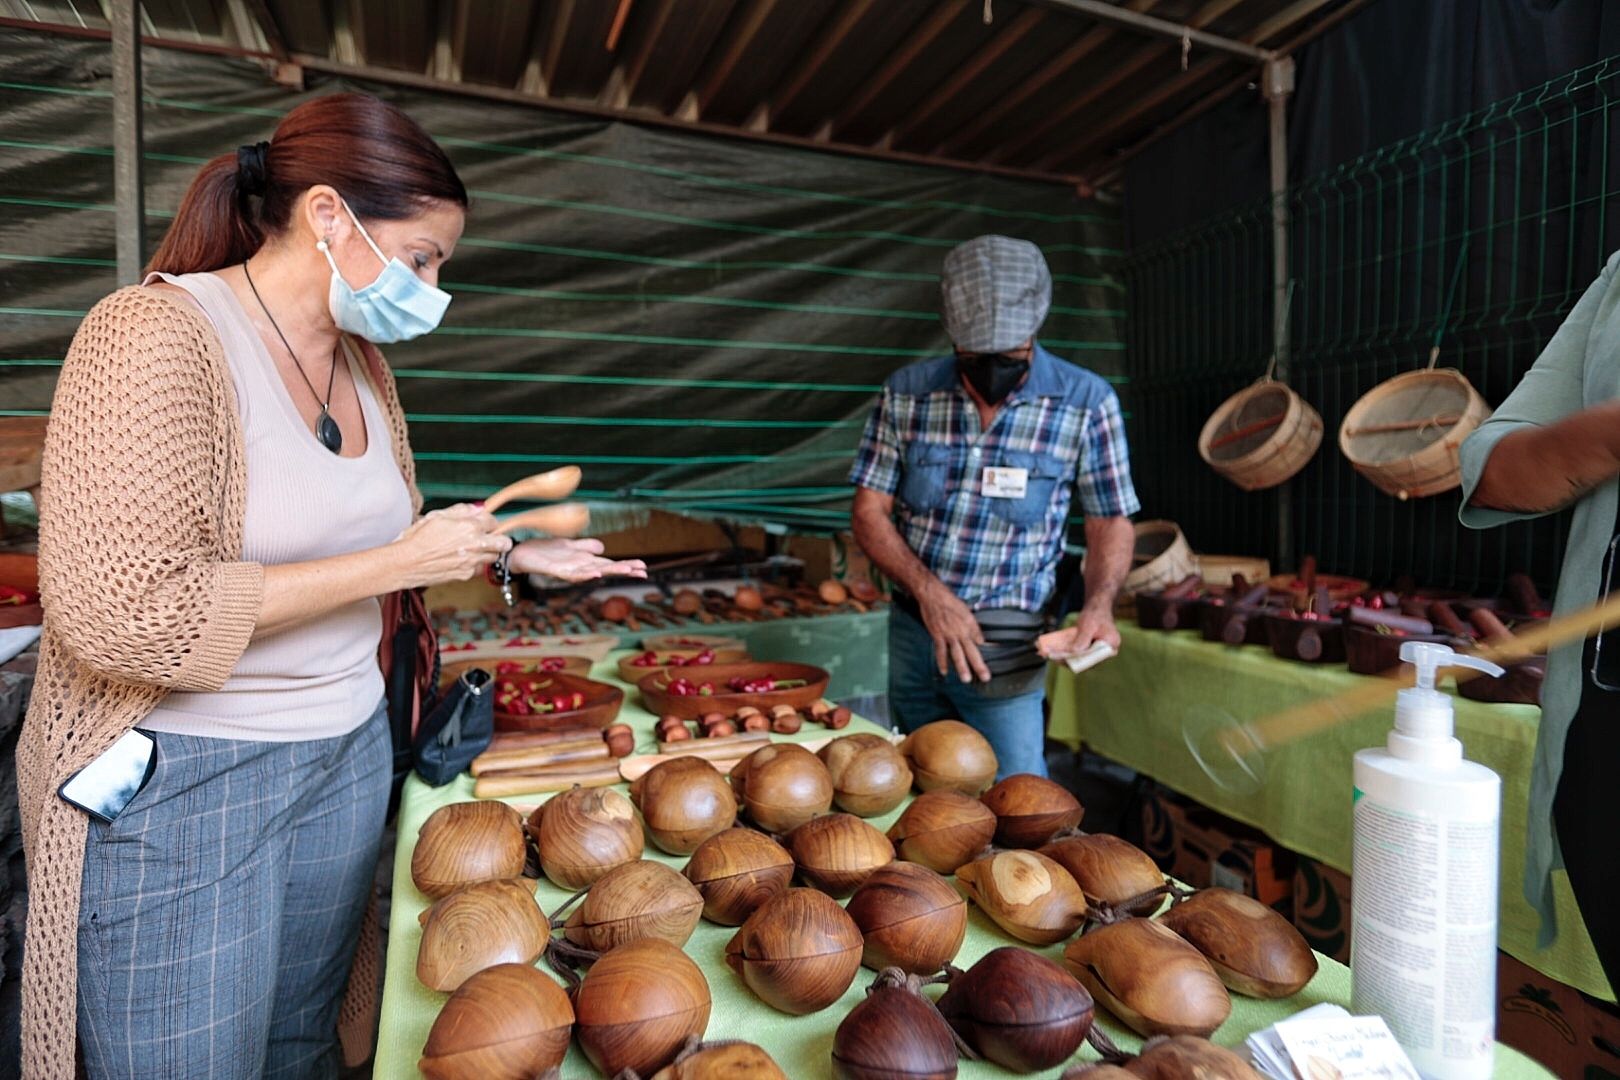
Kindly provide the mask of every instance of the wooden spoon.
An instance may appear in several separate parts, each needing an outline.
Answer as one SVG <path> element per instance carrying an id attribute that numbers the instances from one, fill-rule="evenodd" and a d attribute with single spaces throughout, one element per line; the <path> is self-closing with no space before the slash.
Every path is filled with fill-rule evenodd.
<path id="1" fill-rule="evenodd" d="M 517 529 L 531 529 L 555 536 L 575 537 L 581 534 L 589 524 L 589 511 L 583 504 L 570 503 L 534 508 L 502 520 L 496 532 L 509 533 Z"/>
<path id="2" fill-rule="evenodd" d="M 578 488 L 582 478 L 582 470 L 576 466 L 566 466 L 546 472 L 535 474 L 510 484 L 484 500 L 484 509 L 491 513 L 510 502 L 521 501 L 549 502 L 566 498 Z"/>

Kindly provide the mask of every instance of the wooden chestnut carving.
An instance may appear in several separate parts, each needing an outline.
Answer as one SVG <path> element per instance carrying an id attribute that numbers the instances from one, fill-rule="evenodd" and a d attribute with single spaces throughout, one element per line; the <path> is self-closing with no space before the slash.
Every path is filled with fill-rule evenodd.
<path id="1" fill-rule="evenodd" d="M 1164 902 L 1163 894 L 1153 892 L 1165 884 L 1164 875 L 1152 858 L 1140 849 L 1117 836 L 1106 834 L 1086 834 L 1058 840 L 1039 848 L 1039 852 L 1064 866 L 1089 898 L 1114 907 L 1144 896 L 1126 913 L 1144 915 L 1153 912 Z"/>
<path id="2" fill-rule="evenodd" d="M 740 925 L 767 900 L 788 890 L 795 867 L 791 854 L 769 837 L 753 829 L 732 828 L 711 838 L 698 847 L 685 867 L 684 875 L 697 889 L 704 901 L 703 913 L 710 921 L 729 926 Z"/>
<path id="3" fill-rule="evenodd" d="M 1056 834 L 1079 824 L 1084 812 L 1082 805 L 1073 794 L 1056 782 L 1032 774 L 1024 773 L 1009 776 L 998 782 L 983 794 L 981 801 L 998 817 L 994 843 L 1000 846 L 1015 848 L 1037 848 L 1051 841 Z"/>
<path id="4" fill-rule="evenodd" d="M 1315 976 L 1318 965 L 1313 951 L 1290 921 L 1258 900 L 1229 889 L 1211 888 L 1199 891 L 1160 916 L 1159 921 L 1202 952 L 1227 988 L 1252 997 L 1275 998 L 1293 996 Z"/>
<path id="5" fill-rule="evenodd" d="M 528 964 L 500 964 L 474 974 L 451 995 L 430 1029 L 418 1068 L 428 1080 L 526 1080 L 560 1065 L 566 1055 L 575 1014 L 567 994 L 554 980 Z"/>
<path id="6" fill-rule="evenodd" d="M 1140 1056 L 1127 1062 L 1124 1067 L 1128 1075 L 1148 1080 L 1185 1080 L 1191 1076 L 1201 1080 L 1262 1080 L 1261 1074 L 1245 1059 L 1232 1051 L 1204 1039 L 1186 1035 L 1156 1038 L 1146 1044 Z"/>
<path id="7" fill-rule="evenodd" d="M 876 869 L 893 861 L 893 845 L 882 833 L 859 817 L 839 813 L 816 817 L 797 827 L 785 839 L 785 843 L 806 883 L 834 897 L 844 897 L 855 891 Z"/>
<path id="8" fill-rule="evenodd" d="M 412 879 L 422 892 L 435 900 L 465 886 L 481 881 L 516 878 L 522 874 L 526 855 L 521 815 L 501 802 L 471 801 L 451 804 L 434 811 L 421 826 L 411 862 Z"/>
<path id="9" fill-rule="evenodd" d="M 1019 947 L 1003 946 L 988 953 L 965 972 L 955 975 L 938 1003 L 939 1010 L 962 1039 L 982 1057 L 1021 1074 L 1049 1069 L 1071 1058 L 1091 1030 L 1095 1003 L 1087 990 L 1057 962 Z"/>
<path id="10" fill-rule="evenodd" d="M 703 899 L 695 887 L 671 867 L 647 860 L 637 860 L 614 868 L 595 882 L 565 923 L 564 933 L 569 941 L 596 952 L 605 952 L 630 941 L 656 937 L 679 948 L 687 942 L 701 918 Z"/>
<path id="11" fill-rule="evenodd" d="M 1002 851 L 960 867 L 956 873 L 958 886 L 1011 936 L 1031 944 L 1046 945 L 1063 940 L 1076 932 L 1089 912 L 1086 897 L 1067 871 L 1051 860 L 1031 850 Z"/>
<path id="12" fill-rule="evenodd" d="M 454 991 L 476 972 L 500 964 L 534 964 L 550 940 L 550 925 L 534 898 L 533 883 L 524 878 L 476 883 L 438 900 L 422 916 L 423 927 L 415 971 L 422 984 L 435 991 Z"/>
<path id="13" fill-rule="evenodd" d="M 707 1028 L 711 1007 L 710 987 L 698 966 L 678 948 L 660 939 L 644 939 L 620 945 L 595 962 L 575 993 L 576 1033 L 586 1057 L 605 1076 L 615 1076 L 626 1068 L 649 1076 L 671 1063 L 690 1036 L 702 1036 Z"/>
<path id="14" fill-rule="evenodd" d="M 749 816 L 761 828 L 770 833 L 785 834 L 817 815 L 826 813 L 831 807 L 833 792 L 832 781 L 824 764 L 813 754 L 797 744 L 783 743 L 764 746 L 739 761 L 730 774 L 733 786 Z"/>
<path id="15" fill-rule="evenodd" d="M 996 756 L 988 741 L 975 729 L 958 720 L 942 720 L 922 726 L 906 737 L 899 748 L 911 767 L 918 788 L 925 792 L 949 787 L 975 797 L 991 784 L 997 772 Z"/>
<path id="16" fill-rule="evenodd" d="M 902 802 L 910 790 L 913 778 L 905 759 L 888 739 L 877 734 L 859 733 L 834 739 L 819 751 L 818 756 L 826 766 L 833 783 L 835 803 L 843 810 L 861 817 L 872 817 L 888 813 Z"/>
<path id="17" fill-rule="evenodd" d="M 610 788 L 576 788 L 559 793 L 535 810 L 528 820 L 528 829 L 534 838 L 545 875 L 558 886 L 567 889 L 585 889 L 614 867 L 642 858 L 644 836 L 630 801 Z"/>
<path id="18" fill-rule="evenodd" d="M 990 843 L 996 827 L 996 817 L 978 800 L 949 788 L 921 794 L 901 814 L 887 834 L 901 859 L 919 864 L 942 874 L 952 874 L 961 866 L 978 857 Z"/>
<path id="19" fill-rule="evenodd" d="M 672 854 L 690 854 L 705 840 L 731 827 L 735 821 L 737 809 L 736 797 L 725 777 L 708 760 L 683 756 L 659 763 L 632 783 L 629 790 L 631 800 L 641 812 L 648 837 L 661 849 Z"/>
<path id="20" fill-rule="evenodd" d="M 850 986 L 861 963 L 862 937 L 848 913 L 826 894 L 810 889 L 793 888 L 768 901 L 750 916 L 726 946 L 726 962 L 763 1001 L 777 1009 L 797 1016 L 815 1012 L 837 1000 Z"/>
<path id="21" fill-rule="evenodd" d="M 1135 1074 L 1120 1066 L 1106 1063 L 1088 1063 L 1070 1067 L 1061 1074 L 1059 1080 L 1139 1080 Z"/>
<path id="22" fill-rule="evenodd" d="M 877 971 L 892 967 L 917 975 L 932 975 L 954 959 L 965 938 L 967 926 L 967 903 L 942 876 L 923 866 L 905 862 L 893 862 L 874 871 L 855 892 L 845 908 L 863 936 L 862 963 Z"/>
<path id="23" fill-rule="evenodd" d="M 786 1075 L 766 1051 L 754 1044 L 736 1040 L 701 1042 L 694 1039 L 689 1041 L 671 1065 L 659 1071 L 649 1080 L 787 1080 Z"/>
<path id="24" fill-rule="evenodd" d="M 1064 965 L 1091 993 L 1093 997 L 1141 1035 L 1178 1034 L 1209 1035 L 1227 1019 L 1231 1008 L 1230 997 L 1212 967 L 1200 952 L 1167 928 L 1151 920 L 1135 917 L 1093 929 L 1069 943 L 1064 950 Z"/>
<path id="25" fill-rule="evenodd" d="M 832 1050 L 832 1073 L 835 1080 L 948 1080 L 957 1076 L 957 1049 L 951 1029 L 921 992 L 880 978 L 879 983 L 848 1013 L 835 1032 Z"/>

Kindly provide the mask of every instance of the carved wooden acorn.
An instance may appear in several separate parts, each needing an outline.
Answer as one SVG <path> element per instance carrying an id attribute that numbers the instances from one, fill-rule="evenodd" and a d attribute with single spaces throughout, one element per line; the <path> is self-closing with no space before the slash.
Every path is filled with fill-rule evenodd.
<path id="1" fill-rule="evenodd" d="M 1094 998 L 1141 1035 L 1178 1034 L 1209 1035 L 1227 1019 L 1231 1009 L 1230 997 L 1209 962 L 1197 950 L 1161 924 L 1142 918 L 1127 918 L 1119 922 L 1095 928 L 1067 944 L 1063 964 L 1091 993 Z"/>
<path id="2" fill-rule="evenodd" d="M 711 921 L 728 926 L 738 926 L 766 901 L 788 889 L 795 869 L 792 854 L 771 838 L 753 829 L 733 828 L 712 837 L 695 850 L 683 872 L 704 899 L 703 915 Z"/>
<path id="3" fill-rule="evenodd" d="M 671 1063 L 690 1036 L 702 1036 L 707 1029 L 711 1008 L 710 988 L 700 968 L 678 948 L 660 939 L 644 939 L 620 945 L 595 962 L 574 995 L 577 1037 L 588 1059 L 605 1076 L 615 1076 L 626 1068 L 649 1076 Z"/>
<path id="4" fill-rule="evenodd" d="M 965 972 L 955 975 L 937 1007 L 965 1042 L 981 1056 L 1016 1072 L 1029 1073 L 1053 1067 L 1071 1058 L 1092 1028 L 1095 1003 L 1087 990 L 1058 963 L 1022 948 L 1006 946 L 991 951 Z"/>
<path id="5" fill-rule="evenodd" d="M 437 899 L 467 885 L 482 881 L 516 878 L 522 874 L 526 856 L 521 816 L 509 806 L 492 800 L 453 803 L 435 810 L 422 824 L 411 860 L 412 880 L 425 895 Z"/>
<path id="6" fill-rule="evenodd" d="M 924 725 L 906 737 L 899 748 L 911 767 L 918 788 L 925 792 L 949 788 L 974 796 L 979 795 L 994 779 L 997 769 L 996 756 L 988 741 L 972 727 L 958 720 L 943 720 Z"/>
<path id="7" fill-rule="evenodd" d="M 732 785 L 749 816 L 760 828 L 770 833 L 785 834 L 813 817 L 830 810 L 833 794 L 832 780 L 824 764 L 811 752 L 796 744 L 781 743 L 764 746 L 740 760 L 730 773 Z"/>
<path id="8" fill-rule="evenodd" d="M 834 897 L 850 896 L 876 869 L 893 861 L 893 845 L 881 832 L 860 818 L 850 814 L 836 813 L 813 818 L 796 828 L 783 839 L 805 883 Z"/>
<path id="9" fill-rule="evenodd" d="M 1019 848 L 1037 848 L 1049 842 L 1059 832 L 1076 827 L 1083 816 L 1084 808 L 1075 796 L 1061 785 L 1043 777 L 1023 773 L 1009 776 L 996 783 L 983 794 L 981 800 L 997 817 L 995 843 L 1002 847 Z"/>
<path id="10" fill-rule="evenodd" d="M 423 927 L 416 965 L 417 978 L 431 990 L 454 991 L 476 972 L 500 964 L 533 964 L 550 940 L 550 925 L 534 898 L 534 883 L 526 878 L 475 883 L 436 901 L 421 917 Z"/>
<path id="11" fill-rule="evenodd" d="M 629 790 L 631 800 L 641 812 L 648 837 L 661 849 L 672 854 L 689 854 L 706 839 L 733 826 L 737 812 L 736 796 L 727 780 L 709 761 L 693 756 L 681 756 L 659 763 L 632 783 Z"/>
<path id="12" fill-rule="evenodd" d="M 1048 858 L 1030 850 L 1002 851 L 959 868 L 956 873 L 958 886 L 1011 936 L 1031 944 L 1044 945 L 1056 943 L 1076 933 L 1089 910 L 1085 895 L 1066 870 Z"/>
<path id="13" fill-rule="evenodd" d="M 1140 1056 L 1127 1062 L 1124 1067 L 1128 1075 L 1148 1080 L 1185 1080 L 1196 1077 L 1200 1080 L 1263 1080 L 1261 1074 L 1241 1056 L 1206 1039 L 1187 1035 L 1156 1038 L 1146 1043 Z"/>
<path id="14" fill-rule="evenodd" d="M 967 903 L 942 876 L 920 865 L 897 861 L 875 870 L 855 892 L 845 908 L 863 936 L 862 963 L 876 971 L 892 967 L 917 975 L 932 975 L 954 959 L 966 936 Z"/>
<path id="15" fill-rule="evenodd" d="M 1256 998 L 1283 998 L 1297 993 L 1315 976 L 1318 967 L 1314 952 L 1291 922 L 1260 901 L 1230 889 L 1212 888 L 1199 891 L 1160 916 L 1159 921 L 1198 949 L 1208 960 L 1224 984 L 1232 990 Z"/>
<path id="16" fill-rule="evenodd" d="M 996 823 L 995 815 L 978 800 L 953 790 L 946 789 L 926 793 L 917 797 L 901 814 L 888 833 L 899 858 L 922 865 L 942 874 L 954 874 L 957 868 L 977 858 L 989 844 L 994 834 Z"/>
<path id="17" fill-rule="evenodd" d="M 861 963 L 862 936 L 845 910 L 825 894 L 812 889 L 794 888 L 772 898 L 750 916 L 726 946 L 726 961 L 757 996 L 778 1010 L 799 1016 L 815 1012 L 837 1000 L 850 986 Z"/>
<path id="18" fill-rule="evenodd" d="M 682 1050 L 673 1063 L 656 1073 L 650 1080 L 787 1080 L 786 1076 L 767 1052 L 755 1044 L 734 1040 L 703 1042 L 693 1039 Z"/>
<path id="19" fill-rule="evenodd" d="M 500 964 L 473 975 L 450 996 L 430 1029 L 418 1068 L 427 1080 L 527 1080 L 561 1064 L 567 1052 L 575 1014 L 566 992 L 548 975 L 526 964 Z"/>
<path id="20" fill-rule="evenodd" d="M 606 952 L 627 942 L 649 938 L 658 938 L 678 947 L 684 946 L 700 920 L 704 900 L 695 887 L 671 867 L 647 860 L 637 860 L 614 868 L 596 882 L 568 918 L 563 931 L 569 941 L 596 952 Z"/>
<path id="21" fill-rule="evenodd" d="M 870 733 L 859 733 L 834 739 L 819 751 L 818 756 L 827 767 L 834 786 L 834 801 L 844 811 L 862 817 L 872 817 L 888 813 L 900 804 L 911 790 L 913 775 L 905 759 L 886 737 Z"/>
<path id="22" fill-rule="evenodd" d="M 834 1035 L 831 1057 L 833 1080 L 949 1080 L 957 1076 L 958 1051 L 950 1028 L 921 991 L 888 979 L 889 975 L 904 976 L 891 968 L 840 1023 Z"/>
<path id="23" fill-rule="evenodd" d="M 574 890 L 586 888 L 616 866 L 642 858 L 644 834 L 629 800 L 610 788 L 576 788 L 556 794 L 531 814 L 527 827 L 534 838 L 545 875 L 559 887 Z"/>
<path id="24" fill-rule="evenodd" d="M 1039 852 L 1064 866 L 1089 898 L 1114 907 L 1145 895 L 1126 914 L 1150 914 L 1163 904 L 1163 894 L 1146 896 L 1165 883 L 1164 875 L 1152 858 L 1140 849 L 1119 837 L 1108 834 L 1085 834 L 1058 840 L 1039 848 Z"/>

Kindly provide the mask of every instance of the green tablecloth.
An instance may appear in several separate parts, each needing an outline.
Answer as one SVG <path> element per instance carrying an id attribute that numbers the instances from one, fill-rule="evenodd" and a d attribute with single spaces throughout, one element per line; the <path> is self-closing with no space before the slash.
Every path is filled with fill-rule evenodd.
<path id="1" fill-rule="evenodd" d="M 416 1064 L 434 1018 L 448 995 L 427 990 L 415 979 L 414 966 L 420 935 L 418 916 L 428 902 L 410 880 L 409 866 L 417 830 L 428 815 L 442 805 L 471 798 L 471 782 L 465 776 L 445 788 L 430 789 L 413 776 L 406 786 L 400 813 L 381 1026 L 374 1075 L 379 1080 L 414 1080 L 418 1075 Z M 771 1009 L 751 994 L 724 963 L 724 948 L 736 930 L 703 921 L 685 948 L 707 975 L 714 1004 L 708 1030 L 713 1038 L 743 1037 L 764 1046 L 794 1080 L 829 1077 L 831 1040 L 839 1022 L 861 998 L 874 973 L 863 969 L 843 999 L 821 1013 L 794 1018 Z M 1216 1041 L 1235 1046 L 1250 1033 L 1324 1000 L 1348 1004 L 1350 991 L 1348 970 L 1324 957 L 1318 977 L 1295 998 L 1276 1003 L 1235 998 L 1232 1018 L 1216 1033 Z M 970 930 L 956 962 L 965 967 L 993 948 L 1013 942 L 975 907 L 971 911 Z M 1551 1075 L 1513 1050 L 1498 1046 L 1496 1075 L 1503 1080 Z M 641 740 L 650 742 L 653 717 L 638 707 L 632 694 L 619 718 L 635 727 Z M 569 1080 L 597 1075 L 575 1045 L 562 1071 Z M 978 1078 L 1015 1075 L 992 1065 L 963 1061 L 960 1076 Z M 543 881 L 537 895 L 548 912 L 566 899 L 567 893 Z M 1109 1017 L 1102 1024 L 1124 1047 L 1140 1045 Z M 686 860 L 667 856 L 648 845 L 647 856 L 680 868 Z M 825 730 L 808 724 L 795 739 L 825 738 Z M 616 656 L 598 666 L 595 676 L 608 682 Z M 866 721 L 855 721 L 847 731 L 880 730 Z M 900 810 L 872 822 L 885 831 Z M 1061 955 L 1061 945 L 1040 950 L 1055 958 Z M 1087 1047 L 1076 1060 L 1095 1056 Z"/>
<path id="2" fill-rule="evenodd" d="M 1266 753 L 1263 783 L 1256 792 L 1221 786 L 1201 769 L 1183 737 L 1183 722 L 1218 708 L 1243 722 L 1342 692 L 1367 680 L 1343 667 L 1282 661 L 1260 646 L 1232 647 L 1203 641 L 1195 631 L 1148 631 L 1126 624 L 1119 656 L 1079 675 L 1053 664 L 1048 680 L 1052 737 L 1077 746 L 1082 743 L 1224 814 L 1258 828 L 1284 846 L 1344 872 L 1350 872 L 1352 757 L 1358 749 L 1383 745 L 1393 721 L 1393 703 Z M 1553 979 L 1614 1001 L 1563 873 L 1557 875 L 1559 938 L 1549 950 L 1536 949 L 1538 920 L 1522 895 L 1527 794 L 1539 715 L 1537 707 L 1480 703 L 1456 698 L 1456 732 L 1469 756 L 1502 776 L 1500 947 Z"/>

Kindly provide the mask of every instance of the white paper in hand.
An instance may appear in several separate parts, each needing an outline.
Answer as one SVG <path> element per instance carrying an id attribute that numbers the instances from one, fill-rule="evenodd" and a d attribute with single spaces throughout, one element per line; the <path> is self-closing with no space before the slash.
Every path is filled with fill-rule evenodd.
<path id="1" fill-rule="evenodd" d="M 1072 672 L 1078 674 L 1118 654 L 1117 650 L 1106 642 L 1098 641 L 1079 654 L 1066 658 L 1065 662 Z"/>

